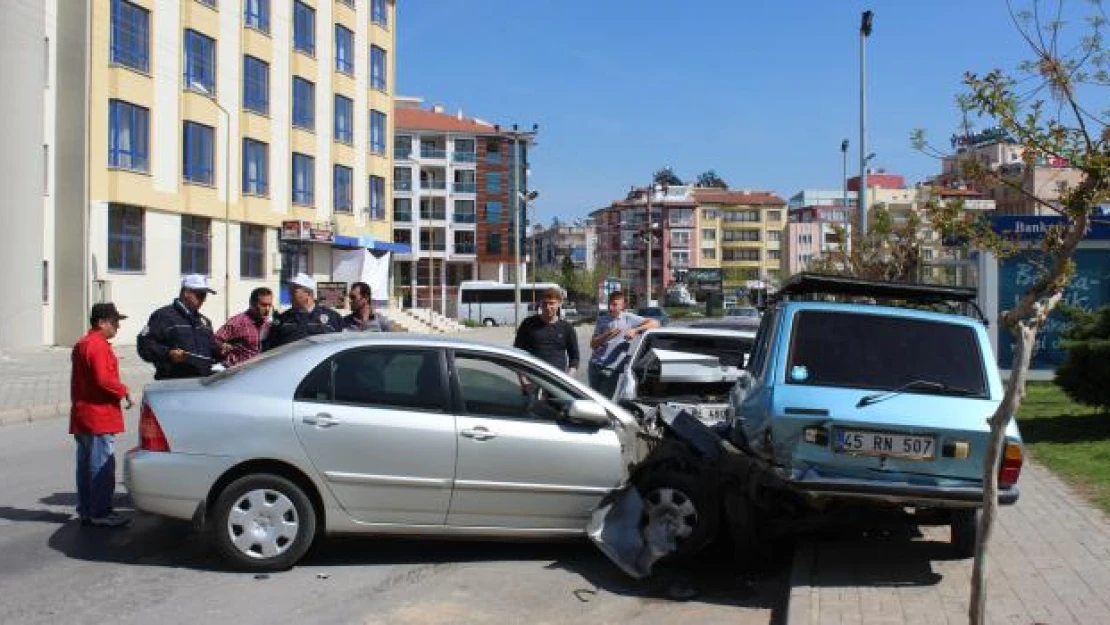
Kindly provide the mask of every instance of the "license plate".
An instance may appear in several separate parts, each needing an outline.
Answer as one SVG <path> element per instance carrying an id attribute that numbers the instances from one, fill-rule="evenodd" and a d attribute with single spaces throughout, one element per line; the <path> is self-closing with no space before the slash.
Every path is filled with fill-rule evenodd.
<path id="1" fill-rule="evenodd" d="M 935 456 L 935 440 L 933 436 L 909 435 L 881 432 L 853 430 L 837 430 L 835 449 L 836 453 L 897 457 L 921 460 L 932 460 Z"/>

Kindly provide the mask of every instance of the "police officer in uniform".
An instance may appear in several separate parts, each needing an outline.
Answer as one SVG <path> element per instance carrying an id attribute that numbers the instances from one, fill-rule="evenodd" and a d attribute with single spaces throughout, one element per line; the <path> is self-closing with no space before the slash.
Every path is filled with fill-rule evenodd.
<path id="1" fill-rule="evenodd" d="M 168 379 L 202 377 L 209 375 L 213 365 L 218 362 L 228 347 L 216 340 L 209 318 L 198 312 L 209 294 L 215 294 L 204 275 L 190 274 L 182 279 L 179 295 L 172 303 L 153 312 L 137 339 L 138 354 L 143 360 L 155 364 L 155 380 Z"/>
<path id="2" fill-rule="evenodd" d="M 289 282 L 293 306 L 276 316 L 271 325 L 269 334 L 264 344 L 266 350 L 275 348 L 311 335 L 343 331 L 342 317 L 335 311 L 319 304 L 315 301 L 316 281 L 304 273 L 300 273 Z"/>

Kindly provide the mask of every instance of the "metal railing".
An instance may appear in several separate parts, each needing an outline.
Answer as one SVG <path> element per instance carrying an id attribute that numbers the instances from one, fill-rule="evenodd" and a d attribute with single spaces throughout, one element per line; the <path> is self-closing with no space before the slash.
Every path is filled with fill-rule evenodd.
<path id="1" fill-rule="evenodd" d="M 477 161 L 477 156 L 475 152 L 466 152 L 456 151 L 452 153 L 452 160 L 456 162 L 472 163 Z"/>
<path id="2" fill-rule="evenodd" d="M 446 190 L 446 180 L 420 180 L 420 189 L 442 190 Z"/>
<path id="3" fill-rule="evenodd" d="M 395 222 L 412 222 L 412 211 L 394 211 L 393 218 Z"/>
<path id="4" fill-rule="evenodd" d="M 455 212 L 453 215 L 453 221 L 457 223 L 476 223 L 476 213 L 472 212 Z"/>
<path id="5" fill-rule="evenodd" d="M 476 183 L 463 183 L 457 182 L 453 184 L 453 188 L 454 192 L 461 193 L 476 193 Z"/>
<path id="6" fill-rule="evenodd" d="M 431 159 L 446 159 L 446 151 L 439 149 L 430 149 L 421 147 L 420 154 L 422 158 Z"/>

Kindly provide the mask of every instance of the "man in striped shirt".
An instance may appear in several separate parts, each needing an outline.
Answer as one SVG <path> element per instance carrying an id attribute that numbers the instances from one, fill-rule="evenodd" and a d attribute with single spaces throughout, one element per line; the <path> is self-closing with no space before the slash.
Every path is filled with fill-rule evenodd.
<path id="1" fill-rule="evenodd" d="M 225 366 L 232 366 L 258 356 L 262 349 L 262 343 L 270 329 L 273 304 L 273 293 L 268 287 L 257 287 L 250 293 L 249 308 L 244 312 L 231 317 L 219 330 L 216 334 L 217 339 L 229 346 L 224 362 Z"/>

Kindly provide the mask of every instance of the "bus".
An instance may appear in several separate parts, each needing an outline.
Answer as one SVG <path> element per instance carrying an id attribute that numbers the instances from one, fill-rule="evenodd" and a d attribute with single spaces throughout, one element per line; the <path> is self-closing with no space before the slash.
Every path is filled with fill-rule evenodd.
<path id="1" fill-rule="evenodd" d="M 514 313 L 514 284 L 491 281 L 464 281 L 459 284 L 457 314 L 460 321 L 469 320 L 487 326 L 513 325 L 518 315 Z M 523 320 L 536 306 L 545 291 L 553 288 L 559 290 L 565 298 L 565 291 L 557 283 L 521 283 L 519 319 Z"/>

